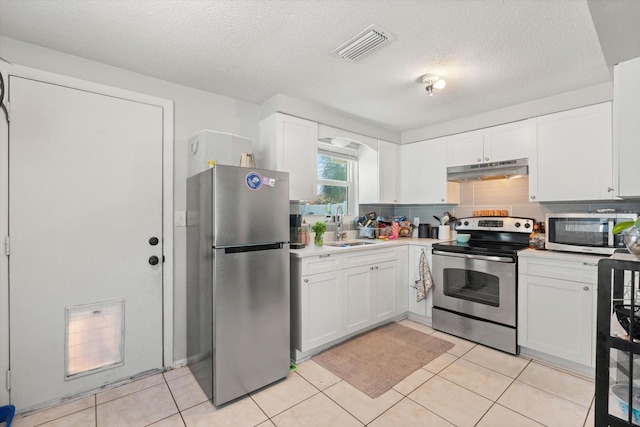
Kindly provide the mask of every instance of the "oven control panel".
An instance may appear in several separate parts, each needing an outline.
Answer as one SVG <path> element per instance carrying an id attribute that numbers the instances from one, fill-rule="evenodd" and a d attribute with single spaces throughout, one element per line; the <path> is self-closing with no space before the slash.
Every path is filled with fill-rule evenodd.
<path id="1" fill-rule="evenodd" d="M 503 232 L 514 232 L 531 233 L 535 220 L 529 218 L 507 217 L 469 217 L 467 218 L 460 218 L 456 220 L 455 229 L 458 231 L 475 231 L 475 230 Z"/>

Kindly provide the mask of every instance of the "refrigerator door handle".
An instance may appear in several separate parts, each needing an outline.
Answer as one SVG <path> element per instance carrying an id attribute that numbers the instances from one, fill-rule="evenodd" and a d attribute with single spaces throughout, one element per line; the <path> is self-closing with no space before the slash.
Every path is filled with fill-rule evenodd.
<path id="1" fill-rule="evenodd" d="M 254 245 L 238 246 L 228 247 L 224 248 L 225 254 L 233 253 L 248 252 L 268 250 L 275 250 L 282 249 L 284 245 L 284 242 L 279 242 L 275 243 L 263 244 Z"/>

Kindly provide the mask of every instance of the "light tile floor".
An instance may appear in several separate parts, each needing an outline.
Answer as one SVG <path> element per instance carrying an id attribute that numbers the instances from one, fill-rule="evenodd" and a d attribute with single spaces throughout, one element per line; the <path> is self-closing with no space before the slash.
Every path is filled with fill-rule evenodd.
<path id="1" fill-rule="evenodd" d="M 407 426 L 437 426 L 520 427 L 536 426 L 589 427 L 594 425 L 594 382 L 521 357 L 514 357 L 431 329 L 404 319 L 401 324 L 432 334 L 455 344 L 451 350 L 418 370 L 377 399 L 372 399 L 310 360 L 303 362 L 286 379 L 220 408 L 215 408 L 207 399 L 186 367 L 156 375 L 16 419 L 13 425 L 17 427 L 45 426 L 86 427 L 138 426 L 171 427 L 226 426 L 292 427 Z"/>

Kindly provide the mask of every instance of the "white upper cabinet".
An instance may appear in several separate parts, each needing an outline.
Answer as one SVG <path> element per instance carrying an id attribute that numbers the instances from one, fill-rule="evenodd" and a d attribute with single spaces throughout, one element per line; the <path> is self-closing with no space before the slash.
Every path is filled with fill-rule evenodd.
<path id="1" fill-rule="evenodd" d="M 400 150 L 400 199 L 401 203 L 410 204 L 425 204 L 429 203 L 442 204 L 459 204 L 459 184 L 447 181 L 446 163 L 447 151 L 447 137 L 443 137 L 409 144 L 401 145 Z"/>
<path id="2" fill-rule="evenodd" d="M 614 78 L 613 133 L 614 173 L 615 193 L 620 197 L 640 197 L 640 167 L 638 167 L 638 159 L 640 159 L 640 57 L 620 63 L 614 67 Z"/>
<path id="3" fill-rule="evenodd" d="M 528 134 L 525 120 L 454 135 L 449 138 L 447 154 L 447 166 L 457 166 L 516 159 L 528 157 L 529 151 Z"/>
<path id="4" fill-rule="evenodd" d="M 358 185 L 359 203 L 387 203 L 392 204 L 398 202 L 397 189 L 397 172 L 398 148 L 397 144 L 381 140 L 377 140 L 377 151 L 366 145 L 361 145 L 358 149 Z"/>
<path id="5" fill-rule="evenodd" d="M 611 102 L 604 103 L 542 116 L 532 119 L 532 129 L 536 151 L 529 161 L 529 184 L 530 202 L 594 200 L 606 200 L 614 198 L 612 162 L 612 127 Z"/>
<path id="6" fill-rule="evenodd" d="M 255 154 L 256 166 L 260 168 L 289 172 L 290 200 L 315 200 L 317 196 L 317 155 L 318 127 L 317 123 L 279 113 L 276 113 L 260 121 L 260 140 Z"/>

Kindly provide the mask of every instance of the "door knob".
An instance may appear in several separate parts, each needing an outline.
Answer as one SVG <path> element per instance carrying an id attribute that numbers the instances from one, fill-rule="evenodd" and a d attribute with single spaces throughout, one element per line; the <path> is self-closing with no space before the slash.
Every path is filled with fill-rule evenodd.
<path id="1" fill-rule="evenodd" d="M 154 246 L 158 244 L 159 243 L 159 239 L 156 237 L 151 237 L 149 240 L 149 244 L 152 246 Z"/>
<path id="2" fill-rule="evenodd" d="M 159 262 L 159 258 L 156 256 L 151 256 L 148 261 L 150 265 L 157 265 Z"/>

